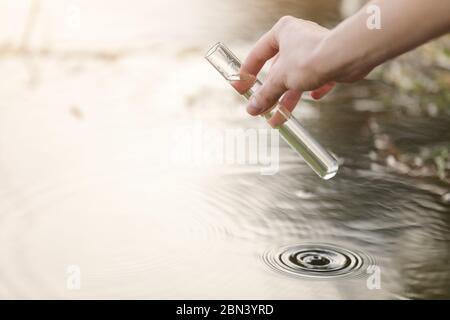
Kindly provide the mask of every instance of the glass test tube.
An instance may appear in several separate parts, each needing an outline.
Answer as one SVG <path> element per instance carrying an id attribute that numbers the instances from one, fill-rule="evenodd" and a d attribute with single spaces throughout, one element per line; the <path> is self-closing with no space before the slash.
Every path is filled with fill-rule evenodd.
<path id="1" fill-rule="evenodd" d="M 268 121 L 277 111 L 286 121 L 277 127 L 282 137 L 308 164 L 322 179 L 329 179 L 335 176 L 338 170 L 338 161 L 318 143 L 282 105 L 277 104 L 274 108 L 262 115 Z M 240 74 L 241 64 L 239 60 L 226 46 L 219 42 L 212 47 L 207 53 L 205 57 L 226 80 L 230 82 L 243 80 Z M 242 94 L 245 98 L 249 99 L 253 93 L 257 91 L 262 84 L 257 78 L 252 87 L 246 92 Z"/>

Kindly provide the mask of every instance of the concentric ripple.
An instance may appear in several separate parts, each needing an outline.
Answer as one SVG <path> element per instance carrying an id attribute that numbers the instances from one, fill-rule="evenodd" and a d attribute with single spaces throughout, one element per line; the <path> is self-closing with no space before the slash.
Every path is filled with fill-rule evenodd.
<path id="1" fill-rule="evenodd" d="M 361 253 L 328 244 L 299 244 L 280 248 L 268 251 L 264 254 L 264 260 L 269 266 L 278 271 L 298 276 L 314 278 L 332 278 L 341 277 L 359 274 L 363 270 L 363 266 L 371 264 L 371 259 L 367 256 Z"/>

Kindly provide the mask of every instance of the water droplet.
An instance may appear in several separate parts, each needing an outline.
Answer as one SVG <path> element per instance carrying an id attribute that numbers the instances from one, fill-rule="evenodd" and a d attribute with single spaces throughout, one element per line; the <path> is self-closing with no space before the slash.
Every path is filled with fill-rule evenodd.
<path id="1" fill-rule="evenodd" d="M 357 252 L 327 244 L 301 244 L 279 248 L 266 252 L 264 256 L 265 262 L 274 269 L 282 272 L 300 276 L 314 278 L 332 278 L 353 275 L 360 272 L 364 264 L 368 264 L 370 259 L 366 256 Z"/>

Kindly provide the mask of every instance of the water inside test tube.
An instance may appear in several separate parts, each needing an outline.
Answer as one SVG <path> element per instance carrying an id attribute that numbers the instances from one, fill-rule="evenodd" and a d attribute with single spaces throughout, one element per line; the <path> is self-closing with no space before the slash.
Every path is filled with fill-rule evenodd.
<path id="1" fill-rule="evenodd" d="M 295 118 L 291 116 L 291 113 L 282 106 L 278 104 L 268 112 L 262 115 L 268 121 L 276 112 L 286 121 L 276 127 L 283 138 L 307 163 L 322 179 L 329 179 L 336 174 L 338 167 L 336 159 L 319 144 L 300 124 Z M 205 57 L 220 74 L 230 83 L 241 81 L 248 82 L 250 79 L 253 83 L 252 87 L 246 92 L 241 95 L 248 99 L 253 95 L 262 84 L 259 80 L 249 75 L 241 73 L 241 64 L 239 60 L 226 46 L 221 43 L 217 43 L 208 51 Z"/>
<path id="2" fill-rule="evenodd" d="M 272 110 L 262 115 L 267 121 L 278 111 L 286 121 L 276 127 L 283 138 L 308 164 L 322 179 L 329 179 L 335 176 L 338 170 L 338 165 L 337 160 L 319 145 L 315 140 L 300 124 L 291 114 L 280 105 L 276 105 Z M 248 100 L 257 90 L 262 84 L 257 78 L 256 81 L 250 89 L 242 95 Z M 226 78 L 230 83 L 236 81 L 244 81 L 248 80 L 237 74 L 227 76 Z"/>

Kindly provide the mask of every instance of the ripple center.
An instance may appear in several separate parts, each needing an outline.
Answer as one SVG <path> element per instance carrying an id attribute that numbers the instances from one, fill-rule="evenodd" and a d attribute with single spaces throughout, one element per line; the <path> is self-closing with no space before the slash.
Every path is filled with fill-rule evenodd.
<path id="1" fill-rule="evenodd" d="M 322 278 L 332 278 L 345 276 L 354 274 L 361 270 L 363 265 L 369 263 L 363 254 L 343 248 L 332 245 L 324 244 L 300 244 L 280 248 L 266 252 L 264 259 L 268 265 L 278 271 L 305 277 Z"/>

